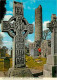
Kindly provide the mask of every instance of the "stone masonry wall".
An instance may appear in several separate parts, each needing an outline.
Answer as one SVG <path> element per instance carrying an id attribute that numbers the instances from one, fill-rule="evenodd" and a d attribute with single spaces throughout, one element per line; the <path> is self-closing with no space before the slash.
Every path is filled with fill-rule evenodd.
<path id="1" fill-rule="evenodd" d="M 49 40 L 43 40 L 41 43 L 41 56 L 44 57 L 45 57 L 45 53 L 46 55 L 47 58 L 47 55 L 51 54 L 51 43 L 50 45 L 51 41 Z"/>

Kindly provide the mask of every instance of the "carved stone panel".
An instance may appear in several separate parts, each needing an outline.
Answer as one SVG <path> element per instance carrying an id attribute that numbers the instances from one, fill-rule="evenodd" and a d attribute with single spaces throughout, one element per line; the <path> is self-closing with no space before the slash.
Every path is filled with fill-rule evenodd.
<path id="1" fill-rule="evenodd" d="M 21 7 L 15 7 L 15 14 L 18 15 L 22 15 L 23 14 L 22 9 Z"/>
<path id="2" fill-rule="evenodd" d="M 15 38 L 15 61 L 16 65 L 15 63 L 16 67 L 17 67 L 23 66 L 25 63 L 25 61 L 24 54 L 25 56 L 24 51 L 24 39 L 21 35 L 21 37 L 17 35 Z"/>
<path id="3" fill-rule="evenodd" d="M 56 55 L 57 52 L 57 28 L 55 28 L 54 31 L 54 51 Z"/>
<path id="4" fill-rule="evenodd" d="M 2 31 L 8 31 L 9 30 L 11 26 L 8 21 L 3 21 L 2 26 Z"/>

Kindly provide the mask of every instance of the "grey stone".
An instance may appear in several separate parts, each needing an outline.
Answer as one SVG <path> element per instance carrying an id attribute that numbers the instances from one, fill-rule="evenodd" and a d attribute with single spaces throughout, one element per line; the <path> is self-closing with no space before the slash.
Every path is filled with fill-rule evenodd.
<path id="1" fill-rule="evenodd" d="M 38 48 L 40 47 L 42 38 L 42 6 L 40 4 L 39 7 L 35 9 L 35 40 L 33 44 L 32 42 L 29 46 L 30 55 L 35 58 L 39 57 L 38 56 Z M 33 51 L 33 52 L 32 53 L 32 51 Z"/>
<path id="2" fill-rule="evenodd" d="M 45 57 L 46 54 L 46 57 L 51 54 L 51 45 L 50 47 L 51 43 L 50 45 L 51 41 L 49 40 L 43 40 L 41 43 L 41 56 L 44 57 Z"/>
<path id="3" fill-rule="evenodd" d="M 47 26 L 51 31 L 52 34 L 50 35 L 52 36 L 51 39 L 51 55 L 48 55 L 47 58 L 47 63 L 44 65 L 43 74 L 44 77 L 57 77 L 57 24 L 56 15 L 54 13 L 51 18 L 51 22 L 47 24 Z"/>
<path id="4" fill-rule="evenodd" d="M 52 73 L 49 71 L 44 69 L 43 72 L 44 76 L 42 77 L 50 77 L 51 78 L 52 77 Z"/>
<path id="5" fill-rule="evenodd" d="M 35 41 L 41 41 L 42 39 L 42 6 L 40 4 L 39 7 L 35 9 Z"/>
<path id="6" fill-rule="evenodd" d="M 10 68 L 9 71 L 8 76 L 11 77 L 33 77 L 31 71 L 27 68 Z"/>
<path id="7" fill-rule="evenodd" d="M 28 23 L 26 19 L 24 18 L 23 13 L 23 4 L 22 3 L 14 2 L 13 9 L 14 16 L 12 17 L 7 21 L 3 21 L 2 24 L 2 31 L 4 32 L 8 32 L 10 36 L 14 38 L 14 39 L 13 43 L 14 41 L 13 48 L 14 46 L 13 51 L 13 67 L 15 67 L 16 68 L 25 66 L 25 37 L 29 34 L 33 33 L 33 25 Z"/>
<path id="8" fill-rule="evenodd" d="M 30 43 L 29 46 L 30 55 L 35 58 L 39 57 L 38 56 L 38 48 L 40 47 L 41 43 L 41 41 L 35 41 L 34 43 Z"/>
<path id="9" fill-rule="evenodd" d="M 13 41 L 13 65 L 11 69 L 9 69 L 8 76 L 21 77 L 29 77 L 30 76 L 31 78 L 32 75 L 29 69 L 25 68 L 26 64 L 25 63 L 25 37 L 29 34 L 33 33 L 33 25 L 28 23 L 26 19 L 24 18 L 23 13 L 23 4 L 18 2 L 15 2 L 14 0 L 13 9 L 13 15 L 15 16 L 11 17 L 8 21 L 3 21 L 2 24 L 2 31 L 4 32 L 8 32 L 9 35 L 13 38 L 14 38 Z"/>
<path id="10" fill-rule="evenodd" d="M 50 55 L 48 56 L 47 57 L 47 64 L 53 65 L 57 65 L 57 55 L 52 56 L 54 55 Z"/>
<path id="11" fill-rule="evenodd" d="M 45 65 L 43 71 L 43 75 L 44 73 L 43 77 L 57 77 L 57 66 L 49 65 Z"/>

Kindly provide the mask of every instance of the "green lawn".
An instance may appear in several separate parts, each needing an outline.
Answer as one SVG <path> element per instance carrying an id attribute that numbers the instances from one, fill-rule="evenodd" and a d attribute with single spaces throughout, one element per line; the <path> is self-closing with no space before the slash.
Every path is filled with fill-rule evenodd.
<path id="1" fill-rule="evenodd" d="M 26 55 L 26 64 L 28 67 L 29 68 L 38 69 L 43 70 L 44 63 L 45 65 L 46 63 L 46 58 L 40 57 L 39 57 L 36 59 L 35 59 L 31 57 Z"/>

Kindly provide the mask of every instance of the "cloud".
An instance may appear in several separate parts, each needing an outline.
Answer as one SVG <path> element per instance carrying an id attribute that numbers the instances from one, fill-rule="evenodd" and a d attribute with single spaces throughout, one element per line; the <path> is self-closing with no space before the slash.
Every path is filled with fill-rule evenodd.
<path id="1" fill-rule="evenodd" d="M 35 20 L 32 24 L 35 26 Z"/>
<path id="2" fill-rule="evenodd" d="M 0 33 L 3 37 L 6 37 L 6 34 L 3 32 L 0 32 Z M 1 31 L 1 23 L 0 25 L 0 31 Z"/>
<path id="3" fill-rule="evenodd" d="M 6 34 L 4 32 L 0 32 L 0 34 L 4 37 L 6 37 Z"/>
<path id="4" fill-rule="evenodd" d="M 8 21 L 12 16 L 13 15 L 5 15 L 4 20 L 4 21 Z"/>
<path id="5" fill-rule="evenodd" d="M 27 43 L 33 43 L 34 41 L 27 39 L 29 40 L 24 41 Z"/>
<path id="6" fill-rule="evenodd" d="M 30 43 L 32 43 L 34 42 L 30 40 L 26 40 Z"/>
<path id="7" fill-rule="evenodd" d="M 28 39 L 29 40 L 25 40 L 25 45 L 27 45 L 34 42 L 35 41 L 32 41 Z"/>
<path id="8" fill-rule="evenodd" d="M 5 45 L 10 45 L 14 42 L 10 41 L 2 41 L 7 44 Z"/>
<path id="9" fill-rule="evenodd" d="M 49 29 L 47 27 L 47 23 L 51 22 L 49 21 L 44 21 L 43 24 L 43 30 Z"/>
<path id="10" fill-rule="evenodd" d="M 11 41 L 3 41 L 3 44 L 6 46 L 12 46 L 13 42 Z"/>
<path id="11" fill-rule="evenodd" d="M 6 14 L 13 14 L 13 12 L 11 11 L 7 11 Z"/>
<path id="12" fill-rule="evenodd" d="M 13 42 L 11 41 L 3 41 L 3 46 L 5 46 L 10 49 L 11 49 L 12 45 L 13 47 Z"/>

